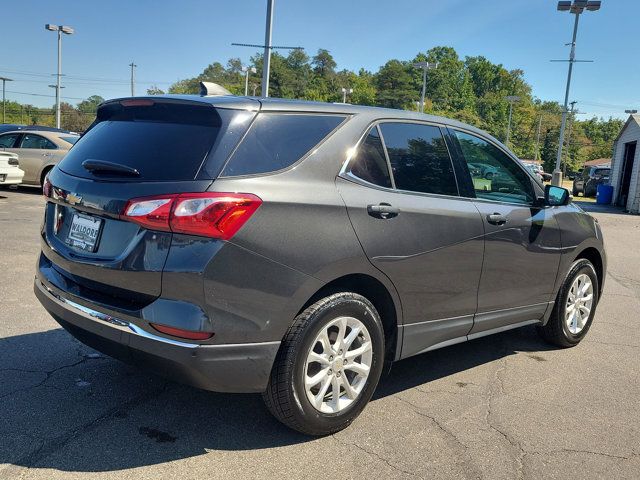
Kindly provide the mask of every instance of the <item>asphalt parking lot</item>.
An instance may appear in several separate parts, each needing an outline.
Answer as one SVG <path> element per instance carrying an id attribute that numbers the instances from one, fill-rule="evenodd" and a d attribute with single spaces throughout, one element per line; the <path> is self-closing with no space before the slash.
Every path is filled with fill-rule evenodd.
<path id="1" fill-rule="evenodd" d="M 507 478 L 640 478 L 640 217 L 600 208 L 595 214 L 603 227 L 610 262 L 605 291 L 589 336 L 576 349 L 556 350 L 539 341 L 533 328 L 525 328 L 436 351 L 396 364 L 367 409 L 350 428 L 334 436 L 318 439 L 305 437 L 283 427 L 267 413 L 258 395 L 229 395 L 209 393 L 170 382 L 104 356 L 75 341 L 53 321 L 35 299 L 32 289 L 43 201 L 37 189 L 0 190 L 0 479 L 118 478 L 158 479 L 323 478 Z"/>

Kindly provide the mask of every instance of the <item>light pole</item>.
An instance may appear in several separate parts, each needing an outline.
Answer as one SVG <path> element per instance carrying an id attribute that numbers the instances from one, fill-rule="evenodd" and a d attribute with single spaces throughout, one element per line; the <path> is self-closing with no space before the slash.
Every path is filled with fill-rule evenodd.
<path id="1" fill-rule="evenodd" d="M 255 67 L 251 67 L 245 66 L 246 67 L 242 67 L 242 70 L 245 74 L 245 90 L 244 95 L 248 97 L 248 87 L 249 73 L 254 73 L 254 75 L 257 71 Z"/>
<path id="2" fill-rule="evenodd" d="M 75 30 L 71 27 L 62 25 L 59 26 L 51 24 L 46 24 L 44 29 L 57 32 L 58 40 L 57 70 L 56 95 L 56 128 L 60 128 L 60 119 L 61 115 L 60 108 L 60 85 L 62 73 L 61 72 L 61 59 L 62 33 L 69 35 L 73 34 Z"/>
<path id="3" fill-rule="evenodd" d="M 573 34 L 572 38 L 568 72 L 563 111 L 560 132 L 559 142 L 555 168 L 553 174 L 552 181 L 552 185 L 558 186 L 562 186 L 562 173 L 560 169 L 562 157 L 565 131 L 567 118 L 570 87 L 573 65 L 576 61 L 575 58 L 576 40 L 580 14 L 586 10 L 591 11 L 596 11 L 600 9 L 601 5 L 601 1 L 591 0 L 563 0 L 558 2 L 557 7 L 558 11 L 567 11 L 575 15 Z"/>
<path id="4" fill-rule="evenodd" d="M 632 115 L 637 113 L 639 111 L 636 109 L 628 109 L 624 111 L 626 112 L 625 113 Z"/>
<path id="5" fill-rule="evenodd" d="M 12 79 L 5 77 L 0 77 L 0 80 L 2 80 L 2 94 L 3 114 L 2 123 L 6 123 L 6 117 L 5 119 L 6 111 L 6 104 L 5 89 L 5 85 L 7 81 L 13 81 Z"/>
<path id="6" fill-rule="evenodd" d="M 274 0 L 268 0 L 266 20 L 265 37 L 263 59 L 263 64 L 262 93 L 262 97 L 268 97 L 271 54 L 272 31 L 273 21 Z"/>
<path id="7" fill-rule="evenodd" d="M 543 113 L 541 113 L 538 120 L 536 136 L 536 140 L 534 154 L 534 162 L 537 162 L 539 154 L 539 147 L 541 130 L 543 115 Z"/>
<path id="8" fill-rule="evenodd" d="M 349 95 L 353 93 L 353 89 L 351 88 L 348 89 L 343 87 L 341 90 L 343 95 L 343 102 L 341 103 L 346 103 L 346 97 L 348 93 Z"/>
<path id="9" fill-rule="evenodd" d="M 519 101 L 521 97 L 517 96 L 509 96 L 505 97 L 508 102 L 509 100 L 509 112 L 506 139 L 505 143 L 508 147 L 509 145 L 510 134 L 512 118 L 513 105 L 514 103 Z"/>
<path id="10" fill-rule="evenodd" d="M 130 79 L 131 87 L 131 96 L 134 97 L 135 95 L 135 68 L 138 66 L 133 62 L 128 65 L 131 67 L 131 75 Z"/>
<path id="11" fill-rule="evenodd" d="M 426 89 L 427 71 L 431 69 L 436 69 L 438 66 L 438 62 L 434 62 L 420 61 L 422 62 L 417 62 L 413 64 L 414 67 L 423 69 L 423 80 L 421 96 L 420 103 L 419 108 L 420 106 L 420 112 L 424 114 L 424 108 Z"/>

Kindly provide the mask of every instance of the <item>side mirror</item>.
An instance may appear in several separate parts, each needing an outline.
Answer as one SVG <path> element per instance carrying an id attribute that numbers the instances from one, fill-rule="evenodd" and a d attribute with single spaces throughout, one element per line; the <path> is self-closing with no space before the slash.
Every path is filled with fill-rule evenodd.
<path id="1" fill-rule="evenodd" d="M 567 205 L 570 201 L 571 197 L 569 191 L 566 189 L 561 187 L 550 185 L 546 185 L 545 188 L 545 197 L 544 197 L 546 205 L 551 206 L 562 206 Z"/>

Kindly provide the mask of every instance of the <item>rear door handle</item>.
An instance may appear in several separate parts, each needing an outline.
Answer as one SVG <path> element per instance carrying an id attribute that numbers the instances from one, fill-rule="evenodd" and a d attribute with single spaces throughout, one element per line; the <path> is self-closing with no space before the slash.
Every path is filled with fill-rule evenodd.
<path id="1" fill-rule="evenodd" d="M 377 205 L 367 205 L 367 213 L 371 216 L 375 218 L 386 219 L 396 217 L 400 211 L 398 207 L 394 207 L 387 203 L 381 203 Z"/>
<path id="2" fill-rule="evenodd" d="M 487 219 L 488 223 L 495 225 L 503 225 L 507 223 L 507 217 L 502 214 L 496 212 L 496 213 L 491 214 L 487 215 Z"/>

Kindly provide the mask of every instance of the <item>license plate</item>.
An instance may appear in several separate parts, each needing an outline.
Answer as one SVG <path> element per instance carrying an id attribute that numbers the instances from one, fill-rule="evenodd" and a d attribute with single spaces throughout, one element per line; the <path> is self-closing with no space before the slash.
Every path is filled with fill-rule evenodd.
<path id="1" fill-rule="evenodd" d="M 88 252 L 94 252 L 97 246 L 103 220 L 76 213 L 73 216 L 70 228 L 67 237 L 66 243 L 72 246 Z"/>

